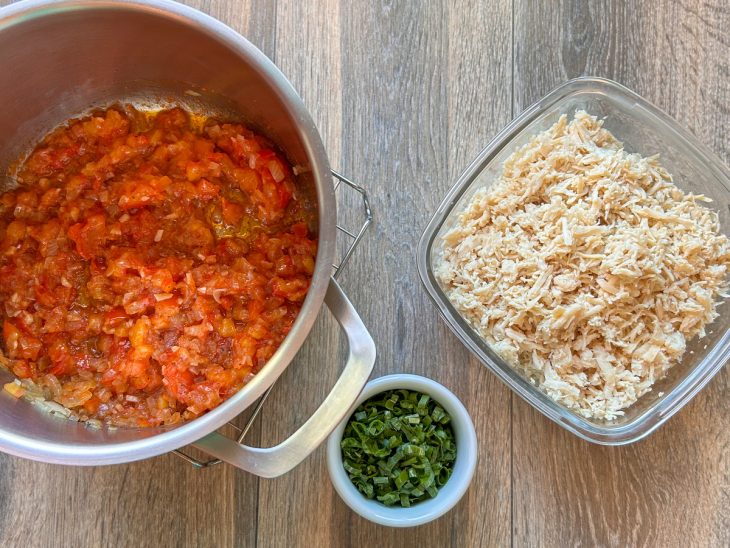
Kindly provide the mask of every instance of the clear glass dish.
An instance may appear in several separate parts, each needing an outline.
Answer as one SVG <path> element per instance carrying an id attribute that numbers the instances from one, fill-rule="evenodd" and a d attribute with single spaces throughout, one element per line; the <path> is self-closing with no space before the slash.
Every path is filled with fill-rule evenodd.
<path id="1" fill-rule="evenodd" d="M 689 340 L 682 362 L 671 368 L 666 377 L 656 383 L 651 391 L 625 410 L 625 415 L 612 421 L 586 419 L 554 401 L 507 364 L 497 355 L 451 304 L 433 273 L 432 266 L 438 242 L 478 189 L 490 184 L 500 173 L 503 161 L 518 147 L 524 145 L 534 135 L 550 127 L 563 114 L 571 115 L 580 108 L 605 120 L 604 126 L 623 142 L 626 150 L 648 156 L 659 153 L 662 165 L 673 175 L 675 184 L 685 191 L 704 194 L 714 201 L 707 205 L 718 212 L 722 232 L 728 236 L 730 228 L 730 172 L 720 159 L 669 116 L 630 90 L 610 80 L 585 77 L 572 80 L 562 85 L 522 113 L 494 138 L 465 171 L 445 197 L 422 235 L 417 252 L 418 269 L 424 286 L 450 328 L 478 359 L 519 395 L 547 417 L 585 440 L 604 445 L 620 445 L 635 442 L 653 432 L 698 393 L 730 358 L 730 311 L 720 308 L 720 316 L 707 329 L 707 337 Z"/>

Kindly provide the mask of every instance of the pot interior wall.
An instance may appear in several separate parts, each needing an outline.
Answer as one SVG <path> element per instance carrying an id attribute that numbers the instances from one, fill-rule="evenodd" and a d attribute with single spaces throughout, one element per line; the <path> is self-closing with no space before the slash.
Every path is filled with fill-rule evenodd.
<path id="1" fill-rule="evenodd" d="M 97 106 L 105 106 L 116 101 L 133 101 L 151 106 L 176 102 L 196 110 L 241 119 L 265 134 L 285 150 L 292 163 L 306 162 L 307 155 L 299 135 L 291 129 L 297 124 L 264 76 L 241 59 L 240 54 L 200 29 L 150 8 L 145 11 L 110 7 L 105 9 L 49 9 L 33 15 L 15 18 L 0 23 L 0 70 L 7 80 L 0 93 L 3 108 L 0 112 L 0 135 L 4 136 L 0 154 L 0 167 L 4 170 L 33 144 L 39 136 L 66 120 Z"/>
<path id="2" fill-rule="evenodd" d="M 128 9 L 123 6 L 79 1 L 76 6 L 54 6 L 0 19 L 0 74 L 4 75 L 5 85 L 0 88 L 0 133 L 3 137 L 0 153 L 0 167 L 3 175 L 46 132 L 68 119 L 94 108 L 120 101 L 131 101 L 151 106 L 175 102 L 194 110 L 241 120 L 268 136 L 282 148 L 292 163 L 307 165 L 310 154 L 300 128 L 306 121 L 296 119 L 276 92 L 269 75 L 263 74 L 242 59 L 243 54 L 209 31 L 187 20 L 151 7 Z M 51 443 L 74 445 L 121 443 L 160 434 L 164 429 L 91 429 L 77 423 L 54 417 L 0 390 L 0 426 L 4 433 Z M 13 376 L 1 370 L 0 382 L 9 382 Z M 244 55 L 262 55 L 253 48 Z"/>

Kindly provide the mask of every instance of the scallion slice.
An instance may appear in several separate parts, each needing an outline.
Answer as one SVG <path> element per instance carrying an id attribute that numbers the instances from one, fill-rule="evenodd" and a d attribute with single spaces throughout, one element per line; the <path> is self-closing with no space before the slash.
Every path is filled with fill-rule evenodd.
<path id="1" fill-rule="evenodd" d="M 426 499 L 435 497 L 438 490 L 449 480 L 456 456 L 456 446 L 449 416 L 440 405 L 427 395 L 406 390 L 391 390 L 371 398 L 357 408 L 346 426 L 341 445 L 344 467 L 354 485 L 369 499 L 375 499 L 388 506 L 395 505 L 406 507 Z"/>

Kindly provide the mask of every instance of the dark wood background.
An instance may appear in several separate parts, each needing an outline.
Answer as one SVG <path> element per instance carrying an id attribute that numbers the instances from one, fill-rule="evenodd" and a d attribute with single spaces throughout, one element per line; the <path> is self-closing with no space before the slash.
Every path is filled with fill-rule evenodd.
<path id="1" fill-rule="evenodd" d="M 351 512 L 333 491 L 328 478 L 323 447 L 286 477 L 264 481 L 225 465 L 198 471 L 172 454 L 130 465 L 82 469 L 47 465 L 0 455 L 0 546 L 540 546 L 730 546 L 730 372 L 723 370 L 695 400 L 648 440 L 623 448 L 598 447 L 579 440 L 535 412 L 471 357 L 440 320 L 421 287 L 415 265 L 415 244 L 439 200 L 474 156 L 513 117 L 564 80 L 583 74 L 606 76 L 627 85 L 674 116 L 727 162 L 730 158 L 730 6 L 726 0 L 560 1 L 524 0 L 406 1 L 186 0 L 241 32 L 273 59 L 298 89 L 319 127 L 333 165 L 368 188 L 377 220 L 341 280 L 371 330 L 379 351 L 374 377 L 397 371 L 425 374 L 452 388 L 471 412 L 478 432 L 480 459 L 471 488 L 457 507 L 438 521 L 409 531 L 375 526 Z M 268 446 L 284 438 L 313 411 L 335 381 L 343 358 L 342 341 L 333 320 L 323 313 L 307 343 L 281 379 L 248 442 Z"/>

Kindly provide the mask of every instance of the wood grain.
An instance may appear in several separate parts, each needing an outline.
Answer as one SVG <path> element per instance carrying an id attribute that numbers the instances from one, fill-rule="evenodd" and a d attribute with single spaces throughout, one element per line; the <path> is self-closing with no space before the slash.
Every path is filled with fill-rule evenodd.
<path id="1" fill-rule="evenodd" d="M 474 360 L 442 322 L 421 287 L 415 264 L 415 249 L 422 231 L 446 191 L 481 148 L 515 115 L 567 78 L 585 74 L 604 75 L 626 84 L 678 119 L 726 161 L 730 160 L 730 41 L 724 31 L 730 24 L 730 9 L 724 0 L 549 1 L 517 0 L 400 1 L 184 0 L 238 30 L 276 62 L 298 90 L 321 133 L 332 165 L 368 188 L 375 216 L 374 226 L 342 276 L 342 284 L 372 332 L 379 354 L 374 377 L 400 371 L 422 374 L 442 382 L 460 397 L 476 422 L 480 459 L 472 487 L 453 511 L 433 523 L 407 531 L 373 525 L 350 511 L 331 488 L 322 447 L 289 475 L 264 481 L 225 465 L 201 471 L 170 455 L 122 466 L 79 469 L 39 464 L 0 454 L 0 546 L 457 546 L 730 546 L 730 375 L 724 370 L 687 408 L 646 441 L 624 448 L 604 448 L 583 443 L 531 409 Z M 272 446 L 292 432 L 315 410 L 335 381 L 346 356 L 343 338 L 330 314 L 322 312 L 304 347 L 279 381 L 248 442 Z M 339 220 L 351 228 L 358 223 L 357 196 L 343 195 Z"/>
<path id="2" fill-rule="evenodd" d="M 431 204 L 419 227 L 420 232 L 443 195 L 476 155 L 511 118 L 512 74 L 512 4 L 506 1 L 487 3 L 476 0 L 456 6 L 450 5 L 448 12 L 448 65 L 446 69 L 448 116 L 448 162 L 446 179 L 434 183 L 434 191 L 438 188 L 436 203 Z M 440 380 L 447 386 L 453 387 L 472 415 L 479 440 L 479 464 L 471 487 L 459 508 L 467 514 L 454 516 L 451 543 L 456 546 L 505 546 L 511 542 L 511 469 L 512 455 L 511 432 L 511 392 L 480 363 L 462 348 L 458 341 L 440 321 L 437 348 L 448 349 L 442 359 L 449 373 Z"/>
<path id="3" fill-rule="evenodd" d="M 317 124 L 332 163 L 338 166 L 341 137 L 341 112 L 339 3 L 330 1 L 320 2 L 317 9 L 307 9 L 306 3 L 280 4 L 277 9 L 276 30 L 276 54 L 278 65 L 291 80 Z M 304 346 L 277 385 L 261 418 L 262 442 L 264 446 L 274 445 L 296 430 L 316 409 L 334 384 L 346 357 L 343 338 L 339 336 L 338 327 L 329 313 L 323 312 Z M 320 543 L 332 533 L 323 520 L 332 515 L 335 498 L 330 488 L 322 448 L 292 472 L 274 480 L 261 480 L 260 485 L 259 510 L 265 518 L 258 521 L 258 546 L 294 546 L 308 538 Z"/>

